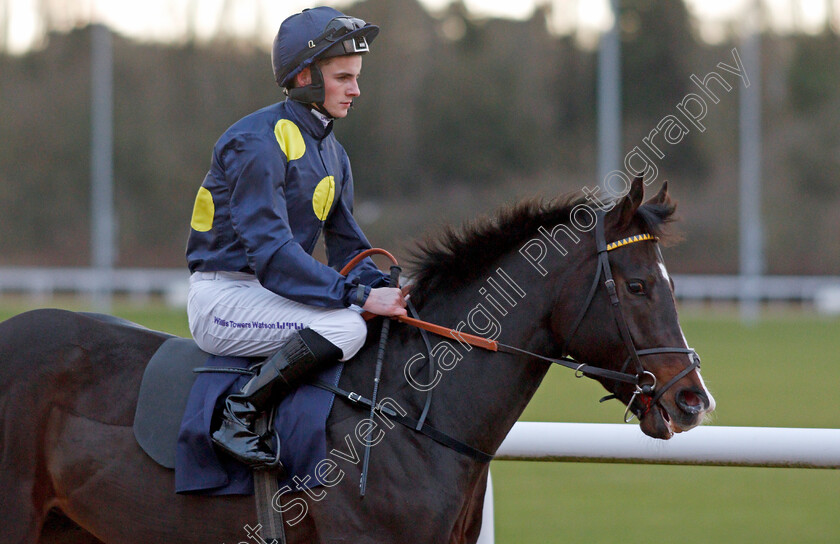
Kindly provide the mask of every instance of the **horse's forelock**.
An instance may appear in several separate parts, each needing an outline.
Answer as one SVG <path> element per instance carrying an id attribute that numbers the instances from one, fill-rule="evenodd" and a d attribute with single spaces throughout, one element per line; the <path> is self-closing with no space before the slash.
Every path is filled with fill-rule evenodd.
<path id="1" fill-rule="evenodd" d="M 669 200 L 664 203 L 646 203 L 638 208 L 636 215 L 641 218 L 646 228 L 647 232 L 657 237 L 662 245 L 671 245 L 681 240 L 681 235 L 672 228 L 668 226 L 677 219 L 675 214 L 676 208 L 676 201 Z"/>

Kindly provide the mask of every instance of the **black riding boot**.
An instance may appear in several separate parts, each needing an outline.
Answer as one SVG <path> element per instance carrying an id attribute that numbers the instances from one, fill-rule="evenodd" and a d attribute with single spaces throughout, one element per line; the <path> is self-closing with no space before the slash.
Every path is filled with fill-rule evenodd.
<path id="1" fill-rule="evenodd" d="M 275 469 L 280 467 L 279 458 L 254 430 L 254 423 L 261 413 L 273 406 L 315 370 L 342 357 L 342 350 L 311 329 L 303 329 L 298 332 L 272 356 L 259 367 L 256 375 L 247 382 L 240 392 L 227 397 L 220 427 L 211 434 L 213 442 L 234 458 L 255 468 Z"/>

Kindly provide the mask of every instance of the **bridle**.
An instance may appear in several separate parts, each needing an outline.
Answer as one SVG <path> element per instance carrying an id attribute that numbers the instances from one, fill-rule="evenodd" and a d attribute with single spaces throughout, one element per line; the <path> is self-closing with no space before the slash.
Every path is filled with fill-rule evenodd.
<path id="1" fill-rule="evenodd" d="M 408 325 L 487 350 L 522 355 L 573 369 L 577 377 L 597 378 L 633 385 L 634 391 L 627 405 L 624 417 L 625 422 L 631 421 L 634 416 L 641 420 L 666 392 L 680 380 L 700 367 L 700 359 L 695 350 L 689 347 L 660 347 L 637 349 L 622 311 L 609 260 L 609 252 L 634 243 L 645 241 L 657 242 L 657 238 L 649 233 L 635 235 L 607 244 L 604 229 L 606 213 L 599 210 L 596 214 L 595 237 L 598 260 L 595 275 L 584 303 L 573 324 L 558 358 L 549 357 L 491 339 L 478 336 L 424 321 L 416 317 L 401 316 L 394 319 Z M 593 301 L 602 277 L 609 297 L 615 321 L 628 354 L 619 371 L 606 369 L 583 363 L 569 356 L 567 349 Z M 641 362 L 641 356 L 675 353 L 687 354 L 691 362 L 681 371 L 659 388 L 655 375 L 645 369 Z M 377 248 L 361 252 L 342 269 L 341 273 L 346 274 L 363 259 L 374 254 L 386 255 L 395 265 L 398 261 L 387 251 Z M 417 428 L 421 429 L 429 407 L 429 397 Z M 611 394 L 601 399 L 602 402 L 618 396 Z M 636 373 L 628 371 L 631 364 Z M 661 260 L 661 253 L 657 245 L 657 253 Z"/>
<path id="2" fill-rule="evenodd" d="M 575 370 L 576 377 L 599 378 L 632 385 L 634 390 L 624 415 L 625 422 L 629 422 L 634 416 L 641 420 L 668 390 L 684 377 L 700 367 L 700 360 L 695 350 L 688 347 L 661 347 L 637 349 L 622 311 L 609 260 L 609 252 L 633 243 L 645 241 L 657 241 L 657 237 L 647 233 L 632 236 L 607 244 L 604 231 L 605 212 L 599 210 L 596 214 L 595 236 L 598 261 L 595 275 L 583 306 L 575 320 L 559 357 L 552 358 L 499 342 L 421 320 L 410 301 L 408 305 L 414 317 L 401 316 L 393 319 L 418 328 L 430 354 L 429 365 L 430 377 L 434 375 L 435 365 L 431 347 L 425 331 L 460 341 L 486 350 L 526 356 Z M 593 301 L 602 277 L 610 300 L 614 318 L 628 354 L 619 372 L 579 362 L 567 355 L 567 349 Z M 405 426 L 423 434 L 443 445 L 483 463 L 491 461 L 493 456 L 475 448 L 427 424 L 426 419 L 431 403 L 431 388 L 426 393 L 426 402 L 419 419 L 414 419 L 351 391 L 346 391 L 331 383 L 317 381 L 312 384 L 355 403 L 382 412 Z M 657 388 L 656 376 L 642 366 L 640 357 L 665 353 L 683 353 L 689 356 L 690 364 L 661 387 Z M 397 266 L 397 259 L 384 249 L 374 248 L 361 252 L 348 262 L 341 271 L 344 276 L 363 259 L 374 254 L 386 255 Z M 618 397 L 612 394 L 601 399 L 601 401 Z M 627 372 L 632 362 L 635 373 Z M 661 260 L 661 253 L 657 245 L 656 251 Z M 375 316 L 366 312 L 368 318 Z"/>
<path id="3" fill-rule="evenodd" d="M 607 244 L 604 226 L 606 213 L 599 210 L 596 214 L 595 236 L 598 259 L 596 273 L 585 301 L 572 327 L 561 352 L 561 359 L 567 359 L 567 349 L 592 303 L 602 276 L 610 300 L 613 316 L 628 354 L 617 375 L 607 379 L 632 384 L 635 389 L 627 405 L 624 418 L 628 423 L 634 416 L 641 420 L 654 405 L 659 401 L 663 394 L 681 379 L 700 367 L 700 359 L 695 350 L 688 347 L 659 347 L 644 349 L 637 349 L 622 311 L 611 269 L 609 258 L 610 251 L 635 243 L 645 241 L 657 242 L 657 237 L 647 233 L 632 236 Z M 656 375 L 644 369 L 640 357 L 665 353 L 683 353 L 689 356 L 690 364 L 661 387 L 657 388 Z M 627 373 L 627 369 L 631 362 L 636 371 L 636 374 Z M 614 393 L 601 399 L 602 402 L 616 397 Z M 657 245 L 657 253 L 661 260 L 661 253 Z"/>

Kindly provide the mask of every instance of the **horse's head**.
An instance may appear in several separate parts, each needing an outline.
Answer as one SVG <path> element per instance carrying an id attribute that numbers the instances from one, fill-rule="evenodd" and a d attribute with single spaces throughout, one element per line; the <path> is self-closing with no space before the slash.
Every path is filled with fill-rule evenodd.
<path id="1" fill-rule="evenodd" d="M 688 347 L 678 320 L 672 281 L 665 267 L 657 242 L 676 207 L 667 193 L 667 182 L 655 197 L 643 204 L 644 185 L 640 176 L 633 183 L 627 196 L 617 201 L 611 211 L 596 214 L 597 220 L 592 232 L 595 238 L 594 248 L 582 240 L 582 257 L 575 268 L 576 272 L 565 277 L 552 320 L 552 330 L 566 352 L 580 362 L 621 373 L 626 377 L 625 381 L 595 376 L 614 396 L 628 406 L 628 412 L 639 416 L 641 429 L 649 436 L 665 439 L 698 425 L 715 407 L 714 400 L 700 376 L 698 356 Z M 576 316 L 576 320 L 569 322 L 568 315 Z"/>

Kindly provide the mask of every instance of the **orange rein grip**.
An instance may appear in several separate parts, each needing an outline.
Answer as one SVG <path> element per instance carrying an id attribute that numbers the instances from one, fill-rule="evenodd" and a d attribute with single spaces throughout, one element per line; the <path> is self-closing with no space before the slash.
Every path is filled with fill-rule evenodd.
<path id="1" fill-rule="evenodd" d="M 372 248 L 362 252 L 357 255 L 343 267 L 339 273 L 344 276 L 345 276 L 362 260 L 372 255 L 380 254 L 386 256 L 395 265 L 399 264 L 396 258 L 388 251 L 380 248 Z"/>
<path id="2" fill-rule="evenodd" d="M 498 343 L 494 340 L 484 338 L 459 331 L 406 316 L 400 316 L 395 318 L 397 321 L 420 328 L 441 336 L 447 337 L 484 349 L 491 351 L 498 351 Z"/>
<path id="3" fill-rule="evenodd" d="M 491 340 L 420 320 L 406 316 L 398 316 L 393 319 L 411 326 L 423 329 L 438 335 L 451 338 L 474 346 L 491 351 L 498 351 L 498 344 L 495 340 Z M 371 248 L 360 253 L 344 266 L 339 273 L 346 276 L 360 261 L 372 255 L 384 255 L 395 265 L 399 265 L 397 260 L 389 251 L 379 248 Z M 361 314 L 365 320 L 369 320 L 377 315 L 366 311 Z"/>
<path id="4" fill-rule="evenodd" d="M 384 249 L 378 248 L 370 248 L 372 249 L 365 250 L 357 255 L 344 266 L 339 273 L 345 277 L 360 261 L 372 255 L 385 255 L 394 265 L 398 265 L 398 261 L 391 253 Z M 369 320 L 377 316 L 370 312 L 365 311 L 361 314 L 365 321 Z"/>

